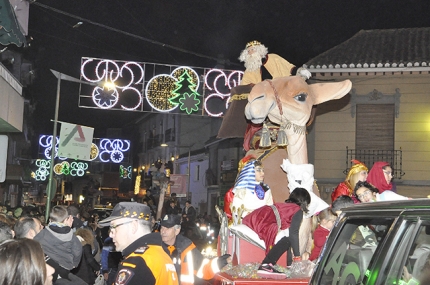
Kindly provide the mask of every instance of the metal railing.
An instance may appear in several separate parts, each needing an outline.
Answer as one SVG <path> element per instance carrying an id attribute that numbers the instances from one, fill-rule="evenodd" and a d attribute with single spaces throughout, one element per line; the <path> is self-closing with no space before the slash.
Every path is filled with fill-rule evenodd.
<path id="1" fill-rule="evenodd" d="M 348 149 L 348 146 L 346 149 L 346 169 L 342 172 L 346 175 L 353 164 L 351 160 L 355 159 L 365 164 L 369 169 L 373 166 L 374 162 L 380 161 L 384 161 L 389 162 L 393 170 L 393 179 L 401 179 L 405 174 L 402 169 L 402 150 L 385 150 L 366 150 Z"/>

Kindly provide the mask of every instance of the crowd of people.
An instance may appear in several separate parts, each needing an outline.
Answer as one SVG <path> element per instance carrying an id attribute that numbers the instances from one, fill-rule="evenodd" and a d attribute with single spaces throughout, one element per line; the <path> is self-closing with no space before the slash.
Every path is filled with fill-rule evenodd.
<path id="1" fill-rule="evenodd" d="M 114 207 L 112 213 L 92 211 L 83 206 L 75 205 L 54 205 L 50 211 L 49 220 L 45 224 L 43 208 L 30 206 L 12 210 L 5 206 L 1 208 L 0 221 L 0 280 L 7 280 L 6 284 L 62 284 L 93 285 L 100 275 L 106 284 L 193 284 L 213 278 L 214 274 L 227 264 L 228 256 L 207 260 L 193 242 L 184 235 L 190 229 L 194 229 L 197 217 L 203 220 L 203 216 L 198 216 L 195 208 L 187 200 L 183 209 L 173 194 L 163 210 L 166 214 L 159 222 L 160 227 L 156 227 L 153 206 L 155 199 L 149 203 L 121 202 Z M 23 253 L 22 251 L 30 246 L 33 250 Z M 11 254 L 21 258 L 7 259 Z M 204 274 L 196 274 L 203 270 Z"/>

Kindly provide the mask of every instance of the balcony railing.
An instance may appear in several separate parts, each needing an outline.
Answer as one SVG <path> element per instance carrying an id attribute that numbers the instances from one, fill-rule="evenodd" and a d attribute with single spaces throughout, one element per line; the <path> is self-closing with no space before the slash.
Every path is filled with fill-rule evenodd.
<path id="1" fill-rule="evenodd" d="M 393 170 L 393 179 L 401 179 L 405 174 L 402 169 L 402 150 L 366 150 L 348 149 L 348 146 L 346 149 L 346 169 L 342 172 L 346 175 L 353 164 L 350 160 L 354 159 L 358 160 L 366 165 L 369 169 L 373 166 L 374 162 L 380 161 L 384 161 L 389 162 Z"/>

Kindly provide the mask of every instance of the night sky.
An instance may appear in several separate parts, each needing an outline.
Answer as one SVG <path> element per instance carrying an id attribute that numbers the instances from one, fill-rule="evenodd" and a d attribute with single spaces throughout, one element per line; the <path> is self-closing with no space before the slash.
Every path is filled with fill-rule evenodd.
<path id="1" fill-rule="evenodd" d="M 93 57 L 117 60 L 147 62 L 204 67 L 216 67 L 218 58 L 224 59 L 226 69 L 244 69 L 237 59 L 245 44 L 252 40 L 259 40 L 269 48 L 269 52 L 277 53 L 299 67 L 310 59 L 350 38 L 360 30 L 397 28 L 430 27 L 430 0 L 375 0 L 327 1 L 247 0 L 191 0 L 181 1 L 169 0 L 153 1 L 131 0 L 75 0 L 71 1 L 39 0 L 30 6 L 29 35 L 35 38 L 25 52 L 28 59 L 33 60 L 37 74 L 35 83 L 31 90 L 32 98 L 37 104 L 34 122 L 37 134 L 52 133 L 56 94 L 57 80 L 49 70 L 53 69 L 79 79 L 81 57 Z M 105 129 L 109 127 L 120 127 L 144 114 L 138 113 L 78 108 L 79 84 L 62 81 L 59 120 L 95 127 L 95 137 L 105 136 Z M 77 22 L 84 23 L 76 27 Z"/>

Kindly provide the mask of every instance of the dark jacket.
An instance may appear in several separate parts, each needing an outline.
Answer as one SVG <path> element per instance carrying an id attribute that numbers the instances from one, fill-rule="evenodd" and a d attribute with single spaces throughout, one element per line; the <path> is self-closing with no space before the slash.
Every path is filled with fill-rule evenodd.
<path id="1" fill-rule="evenodd" d="M 38 233 L 34 238 L 34 240 L 38 241 L 41 245 L 45 254 L 58 263 L 62 267 L 68 270 L 70 270 L 78 266 L 80 262 L 82 253 L 82 246 L 79 240 L 73 233 L 70 227 L 66 226 L 62 227 L 57 226 L 54 224 L 50 224 Z"/>
<path id="2" fill-rule="evenodd" d="M 74 274 L 89 284 L 94 284 L 96 277 L 95 271 L 98 271 L 100 268 L 100 266 L 92 254 L 92 248 L 89 242 L 85 240 L 81 241 L 83 249 L 83 251 L 81 261 L 78 266 L 78 267 L 72 270 L 73 275 Z"/>

